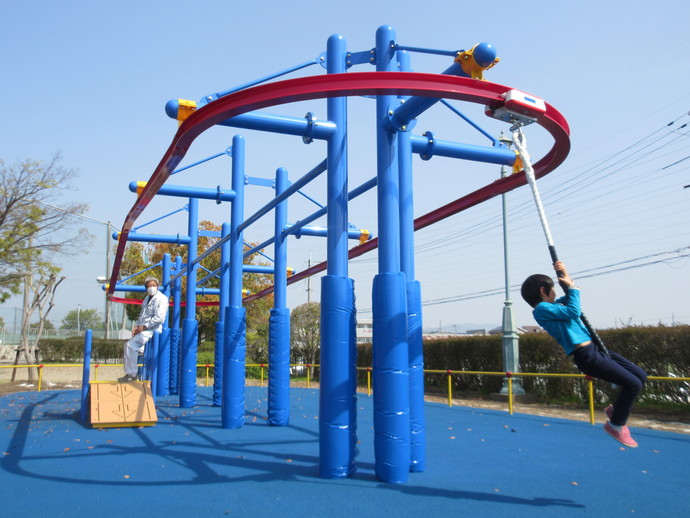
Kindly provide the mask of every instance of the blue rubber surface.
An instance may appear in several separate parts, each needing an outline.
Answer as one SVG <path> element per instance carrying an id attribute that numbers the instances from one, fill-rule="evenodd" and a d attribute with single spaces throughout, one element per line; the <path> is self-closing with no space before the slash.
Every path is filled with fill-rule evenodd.
<path id="1" fill-rule="evenodd" d="M 179 408 L 177 396 L 158 398 L 159 424 L 145 428 L 90 429 L 79 422 L 79 391 L 52 391 L 11 394 L 0 398 L 0 489 L 3 517 L 93 516 L 104 517 L 143 515 L 149 517 L 280 516 L 378 517 L 433 516 L 603 516 L 690 517 L 690 439 L 688 435 L 642 429 L 631 429 L 641 447 L 627 450 L 597 427 L 581 422 L 427 403 L 427 467 L 423 473 L 411 473 L 407 485 L 382 484 L 374 476 L 372 398 L 358 396 L 358 446 L 357 471 L 351 478 L 332 480 L 318 478 L 318 391 L 292 388 L 290 424 L 286 428 L 266 425 L 266 388 L 246 387 L 247 422 L 242 429 L 221 429 L 219 407 L 212 406 L 212 388 L 199 388 L 196 408 Z"/>

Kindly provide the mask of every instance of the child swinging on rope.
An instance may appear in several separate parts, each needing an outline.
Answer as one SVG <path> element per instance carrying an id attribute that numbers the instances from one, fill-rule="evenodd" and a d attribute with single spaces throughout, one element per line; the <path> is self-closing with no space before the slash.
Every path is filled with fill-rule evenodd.
<path id="1" fill-rule="evenodd" d="M 575 364 L 582 373 L 618 385 L 621 389 L 614 404 L 604 409 L 608 419 L 603 429 L 616 440 L 628 447 L 638 447 L 637 443 L 631 436 L 626 423 L 633 404 L 644 385 L 647 377 L 645 371 L 622 356 L 613 352 L 606 354 L 592 343 L 592 337 L 581 321 L 580 292 L 568 274 L 562 261 L 555 261 L 554 266 L 560 283 L 566 293 L 564 297 L 556 299 L 553 280 L 548 276 L 540 274 L 531 275 L 522 283 L 521 293 L 524 300 L 534 308 L 533 313 L 536 320 L 563 348 L 568 355 L 572 357 Z"/>

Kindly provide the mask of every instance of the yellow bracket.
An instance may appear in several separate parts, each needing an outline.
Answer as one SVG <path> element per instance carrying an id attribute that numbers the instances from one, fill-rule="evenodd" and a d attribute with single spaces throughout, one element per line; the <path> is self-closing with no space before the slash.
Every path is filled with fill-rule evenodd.
<path id="1" fill-rule="evenodd" d="M 148 182 L 143 181 L 139 181 L 138 183 L 137 181 L 137 188 L 136 192 L 137 196 L 140 196 L 142 191 L 146 187 L 147 183 Z"/>
<path id="2" fill-rule="evenodd" d="M 188 100 L 182 99 L 178 99 L 179 104 L 177 113 L 178 127 L 185 120 L 196 110 L 197 106 L 195 101 Z"/>
<path id="3" fill-rule="evenodd" d="M 523 169 L 524 165 L 522 159 L 517 151 L 515 151 L 516 154 L 516 158 L 514 163 L 512 167 L 513 174 L 517 173 Z"/>
<path id="4" fill-rule="evenodd" d="M 496 65 L 501 60 L 497 57 L 492 63 L 487 66 L 482 66 L 477 63 L 474 57 L 474 51 L 478 44 L 468 51 L 459 52 L 455 59 L 455 62 L 459 63 L 464 72 L 473 79 L 485 80 L 483 75 L 484 71 L 489 69 Z"/>
<path id="5" fill-rule="evenodd" d="M 369 231 L 364 229 L 360 229 L 360 231 L 359 244 L 362 245 L 363 244 L 370 239 L 371 235 Z"/>

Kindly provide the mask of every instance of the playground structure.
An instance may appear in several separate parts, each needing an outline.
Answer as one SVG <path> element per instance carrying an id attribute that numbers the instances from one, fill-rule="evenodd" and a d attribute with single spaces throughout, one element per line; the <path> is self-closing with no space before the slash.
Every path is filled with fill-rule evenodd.
<path id="1" fill-rule="evenodd" d="M 491 141 L 490 147 L 439 140 L 429 131 L 420 136 L 412 134 L 417 117 L 444 98 L 485 105 L 487 114 L 517 126 L 536 123 L 551 133 L 555 144 L 533 167 L 537 178 L 555 169 L 569 153 L 569 130 L 563 115 L 543 101 L 508 87 L 484 81 L 483 72 L 497 62 L 493 46 L 482 42 L 468 51 L 441 51 L 401 46 L 391 26 L 377 29 L 375 49 L 349 53 L 342 35 L 330 36 L 326 52 L 310 62 L 230 91 L 208 95 L 198 103 L 176 99 L 166 104 L 166 113 L 181 122 L 173 141 L 147 183 L 129 185 L 139 196 L 123 223 L 107 294 L 110 298 L 115 291 L 144 291 L 142 287 L 123 284 L 118 275 L 127 241 L 172 242 L 188 245 L 187 263 L 166 256 L 161 264 L 162 288 L 174 301 L 169 326 L 147 346 L 146 372 L 156 396 L 179 390 L 181 407 L 192 407 L 196 404 L 197 323 L 195 313 L 197 294 L 218 294 L 219 314 L 216 330 L 216 371 L 213 403 L 221 406 L 222 428 L 238 428 L 244 424 L 244 399 L 246 319 L 242 295 L 242 272 L 272 273 L 273 288 L 245 297 L 248 301 L 274 292 L 274 303 L 269 320 L 268 424 L 285 427 L 289 422 L 289 378 L 290 318 L 286 294 L 288 285 L 325 270 L 321 283 L 321 331 L 319 437 L 320 475 L 325 478 L 348 477 L 356 468 L 356 310 L 353 281 L 348 276 L 348 259 L 378 248 L 378 271 L 372 282 L 375 475 L 384 482 L 405 483 L 411 471 L 425 470 L 425 447 L 421 285 L 415 278 L 413 232 L 526 183 L 524 171 L 506 176 L 415 219 L 413 214 L 412 157 L 417 153 L 424 161 L 439 156 L 514 167 L 517 155 L 468 119 L 469 123 Z M 236 134 L 227 153 L 232 159 L 231 189 L 165 186 L 197 136 L 217 125 L 300 136 L 305 144 L 319 139 L 327 143 L 327 158 L 292 183 L 285 168 L 278 167 L 274 180 L 252 178 L 245 174 L 245 137 Z M 375 95 L 377 176 L 351 191 L 348 186 L 347 97 Z M 135 232 L 132 226 L 156 195 L 188 197 L 188 236 L 157 236 Z M 302 234 L 326 237 L 326 262 L 288 276 L 288 237 Z M 199 199 L 231 204 L 230 221 L 224 223 L 217 243 L 197 257 Z M 322 208 L 290 224 L 287 219 L 288 199 L 325 172 L 327 180 L 326 201 Z M 376 188 L 378 237 L 349 227 L 348 201 Z M 327 97 L 327 119 L 275 116 L 257 110 L 272 106 Z M 411 73 L 410 54 L 416 52 L 447 55 L 454 61 L 442 74 Z M 253 215 L 245 216 L 245 184 L 273 186 L 276 196 Z M 244 252 L 244 231 L 271 212 L 274 217 L 274 235 Z M 258 84 L 312 64 L 321 64 L 328 74 Z M 243 265 L 244 258 L 273 244 L 274 267 Z M 221 268 L 198 281 L 198 262 L 220 248 Z M 220 276 L 220 289 L 213 290 L 199 285 L 212 276 Z M 184 276 L 187 288 L 185 318 L 181 320 L 181 284 Z M 350 67 L 365 64 L 376 66 L 376 72 L 347 72 Z M 326 216 L 326 228 L 310 227 L 311 222 Z M 361 241 L 350 250 L 348 240 Z"/>

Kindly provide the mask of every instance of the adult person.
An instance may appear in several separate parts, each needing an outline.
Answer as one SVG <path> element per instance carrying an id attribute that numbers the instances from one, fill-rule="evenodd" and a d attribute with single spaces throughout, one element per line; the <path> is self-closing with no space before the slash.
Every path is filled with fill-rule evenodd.
<path id="1" fill-rule="evenodd" d="M 159 291 L 159 281 L 154 277 L 147 277 L 145 283 L 147 294 L 142 303 L 139 317 L 132 332 L 132 338 L 125 343 L 124 350 L 124 376 L 117 380 L 121 382 L 131 382 L 137 380 L 138 356 L 144 353 L 145 347 L 155 332 L 162 332 L 162 327 L 169 310 L 169 299 Z"/>

